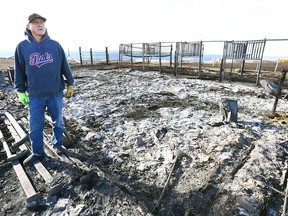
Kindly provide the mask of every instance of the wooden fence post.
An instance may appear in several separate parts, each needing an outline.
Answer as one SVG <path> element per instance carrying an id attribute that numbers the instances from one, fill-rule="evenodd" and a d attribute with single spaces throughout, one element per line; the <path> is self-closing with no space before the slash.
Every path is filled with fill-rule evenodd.
<path id="1" fill-rule="evenodd" d="M 161 67 L 162 69 L 161 58 L 161 42 L 159 42 L 159 71 L 161 74 L 162 70 Z"/>
<path id="2" fill-rule="evenodd" d="M 132 42 L 131 45 L 131 67 L 133 71 L 133 52 L 132 47 L 133 49 Z"/>
<path id="3" fill-rule="evenodd" d="M 145 62 L 146 58 L 145 59 L 146 55 L 146 47 L 144 42 L 142 45 L 142 70 L 145 71 L 146 70 L 146 66 Z"/>
<path id="4" fill-rule="evenodd" d="M 123 47 L 121 43 L 119 46 L 119 54 L 118 52 L 119 56 L 119 64 L 117 61 L 118 67 L 118 68 L 122 68 L 122 57 Z"/>
<path id="5" fill-rule="evenodd" d="M 108 47 L 105 47 L 106 59 L 106 64 L 109 64 L 109 58 Z"/>
<path id="6" fill-rule="evenodd" d="M 178 70 L 178 57 L 177 50 L 177 46 L 176 44 L 176 48 L 174 56 L 174 76 L 177 76 Z"/>
<path id="7" fill-rule="evenodd" d="M 90 57 L 91 65 L 93 65 L 93 57 L 92 48 L 90 48 Z"/>
<path id="8" fill-rule="evenodd" d="M 173 46 L 171 44 L 170 55 L 170 69 L 172 66 L 172 58 Z"/>
<path id="9" fill-rule="evenodd" d="M 200 45 L 200 54 L 199 52 L 200 56 L 199 54 L 198 70 L 198 78 L 200 78 L 202 72 L 202 68 L 203 54 L 202 46 L 203 42 L 201 40 Z"/>
<path id="10" fill-rule="evenodd" d="M 81 47 L 80 45 L 79 49 L 80 63 L 81 67 L 83 65 L 82 58 L 82 54 Z"/>

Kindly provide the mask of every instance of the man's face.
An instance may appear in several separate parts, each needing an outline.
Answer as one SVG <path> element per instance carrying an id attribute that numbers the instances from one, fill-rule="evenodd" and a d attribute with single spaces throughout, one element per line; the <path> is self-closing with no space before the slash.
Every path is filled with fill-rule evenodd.
<path id="1" fill-rule="evenodd" d="M 42 19 L 38 18 L 36 18 L 31 21 L 31 22 L 27 24 L 27 29 L 29 29 L 32 33 L 32 35 L 35 35 L 39 37 L 40 35 L 40 37 L 44 35 L 46 31 L 45 24 L 45 23 Z"/>

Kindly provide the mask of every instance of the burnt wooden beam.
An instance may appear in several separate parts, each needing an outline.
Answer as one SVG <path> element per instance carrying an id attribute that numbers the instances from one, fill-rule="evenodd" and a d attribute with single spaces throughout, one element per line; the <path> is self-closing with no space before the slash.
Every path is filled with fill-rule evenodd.
<path id="1" fill-rule="evenodd" d="M 24 169 L 20 163 L 19 160 L 14 160 L 11 162 L 14 170 L 26 195 L 27 199 L 25 200 L 28 202 L 37 201 L 41 198 L 41 194 L 39 192 L 37 193 L 29 179 Z M 3 146 L 5 150 L 8 157 L 10 157 L 12 154 L 10 150 L 8 145 L 4 139 L 2 132 L 1 130 L 0 133 L 0 139 L 2 140 Z"/>

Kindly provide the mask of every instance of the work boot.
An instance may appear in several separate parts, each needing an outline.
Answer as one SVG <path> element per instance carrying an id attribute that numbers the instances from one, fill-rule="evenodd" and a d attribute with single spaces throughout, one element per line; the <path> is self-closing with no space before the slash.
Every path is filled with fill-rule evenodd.
<path id="1" fill-rule="evenodd" d="M 45 156 L 46 155 L 41 156 L 37 156 L 33 154 L 29 155 L 23 162 L 23 164 L 28 166 L 33 164 L 36 160 L 42 161 Z"/>

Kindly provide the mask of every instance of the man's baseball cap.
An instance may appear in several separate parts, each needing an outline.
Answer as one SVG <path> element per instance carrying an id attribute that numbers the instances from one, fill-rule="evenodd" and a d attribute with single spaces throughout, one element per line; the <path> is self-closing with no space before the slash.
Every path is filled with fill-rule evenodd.
<path id="1" fill-rule="evenodd" d="M 29 23 L 32 22 L 33 19 L 38 18 L 44 21 L 45 23 L 46 19 L 47 18 L 45 18 L 40 15 L 36 13 L 32 13 L 34 14 L 29 15 L 28 19 Z"/>

